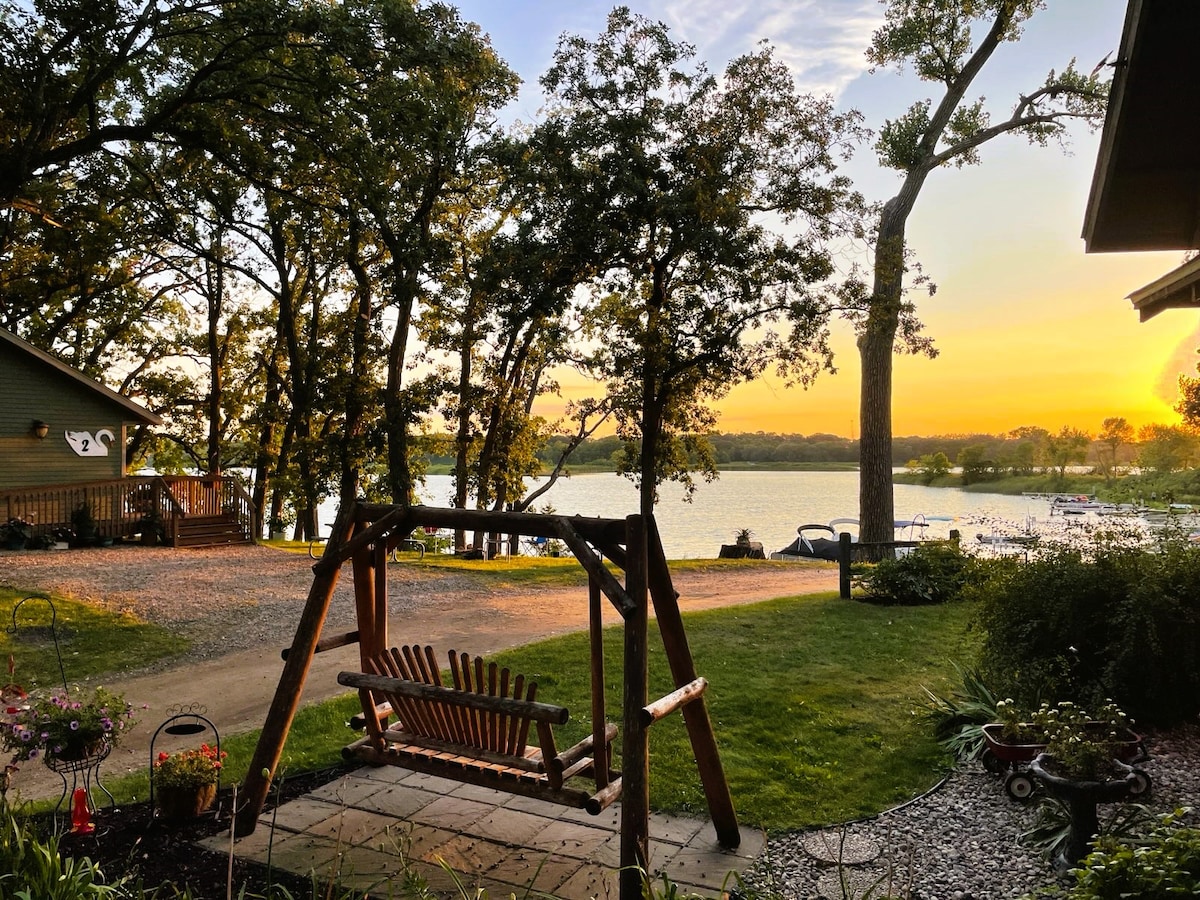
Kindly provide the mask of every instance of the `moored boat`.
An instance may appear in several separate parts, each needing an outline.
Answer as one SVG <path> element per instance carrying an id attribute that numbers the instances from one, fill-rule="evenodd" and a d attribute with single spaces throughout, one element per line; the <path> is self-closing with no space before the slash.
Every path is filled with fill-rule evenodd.
<path id="1" fill-rule="evenodd" d="M 851 525 L 855 530 L 860 522 L 854 518 L 834 518 L 827 524 L 809 524 L 800 526 L 797 530 L 797 539 L 785 548 L 770 555 L 771 560 L 797 560 L 812 559 L 830 561 L 837 561 L 839 557 L 840 533 L 850 533 L 852 543 L 858 541 L 857 532 L 848 530 Z M 920 540 L 929 524 L 924 515 L 919 514 L 911 519 L 893 521 L 897 540 Z"/>
<path id="2" fill-rule="evenodd" d="M 1081 495 L 1072 496 L 1062 495 L 1057 495 L 1051 499 L 1051 514 L 1060 513 L 1058 514 L 1082 515 L 1088 512 L 1099 512 L 1103 505 L 1092 495 Z"/>

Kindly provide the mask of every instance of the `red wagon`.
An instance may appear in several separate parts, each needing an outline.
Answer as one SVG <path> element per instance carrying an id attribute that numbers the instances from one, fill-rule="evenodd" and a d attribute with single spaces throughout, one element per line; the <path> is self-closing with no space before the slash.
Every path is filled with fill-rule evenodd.
<path id="1" fill-rule="evenodd" d="M 1034 741 L 1016 742 L 1003 736 L 1004 725 L 999 722 L 982 725 L 985 746 L 981 759 L 985 768 L 992 772 L 1005 775 L 1004 789 L 1013 799 L 1024 801 L 1031 796 L 1036 786 L 1034 781 L 1024 767 L 1046 748 L 1046 744 Z M 1148 759 L 1142 736 L 1129 729 L 1124 729 L 1124 733 L 1116 749 L 1116 756 L 1120 761 L 1131 765 Z M 1130 796 L 1141 796 L 1147 794 L 1152 786 L 1149 773 L 1135 767 L 1138 780 Z M 1105 729 L 1111 726 L 1097 721 L 1096 728 Z"/>

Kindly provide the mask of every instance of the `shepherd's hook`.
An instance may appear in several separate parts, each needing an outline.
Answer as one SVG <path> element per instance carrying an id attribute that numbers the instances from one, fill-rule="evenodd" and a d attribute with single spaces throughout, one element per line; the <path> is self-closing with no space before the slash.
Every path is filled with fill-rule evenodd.
<path id="1" fill-rule="evenodd" d="M 57 660 L 61 675 L 64 692 L 69 692 L 67 680 L 57 633 L 57 613 L 55 605 L 49 597 L 38 595 L 32 595 L 22 599 L 14 606 L 12 614 L 12 624 L 6 630 L 9 634 L 16 635 L 18 630 L 17 621 L 17 612 L 25 602 L 32 600 L 43 600 L 49 605 L 51 612 L 51 622 L 50 629 L 55 648 Z"/>

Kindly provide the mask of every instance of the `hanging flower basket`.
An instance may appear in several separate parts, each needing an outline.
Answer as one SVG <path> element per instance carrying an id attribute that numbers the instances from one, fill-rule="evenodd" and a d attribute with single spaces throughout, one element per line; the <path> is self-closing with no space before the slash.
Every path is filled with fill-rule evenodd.
<path id="1" fill-rule="evenodd" d="M 49 763 L 52 759 L 64 763 L 78 762 L 106 755 L 105 751 L 107 742 L 103 737 L 83 736 L 76 739 L 68 739 L 59 748 L 47 750 L 44 758 Z"/>
<path id="2" fill-rule="evenodd" d="M 5 718 L 0 723 L 0 748 L 12 752 L 16 764 L 39 756 L 53 768 L 57 764 L 68 765 L 106 755 L 116 746 L 133 718 L 133 707 L 119 695 L 98 686 L 90 695 L 57 691 L 45 696 L 14 700 L 6 707 Z"/>
<path id="3" fill-rule="evenodd" d="M 227 754 L 208 744 L 202 744 L 199 748 L 183 750 L 172 754 L 164 752 L 159 754 L 152 767 L 152 788 L 156 807 L 165 820 L 180 821 L 199 816 L 211 806 L 215 797 L 223 760 Z"/>

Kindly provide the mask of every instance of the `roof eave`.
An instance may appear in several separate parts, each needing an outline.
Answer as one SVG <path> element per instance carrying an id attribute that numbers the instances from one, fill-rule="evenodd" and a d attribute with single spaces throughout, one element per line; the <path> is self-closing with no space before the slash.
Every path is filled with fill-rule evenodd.
<path id="1" fill-rule="evenodd" d="M 1144 322 L 1167 309 L 1200 307 L 1200 257 L 1187 262 L 1151 283 L 1131 293 L 1128 297 L 1139 314 L 1140 321 Z"/>

